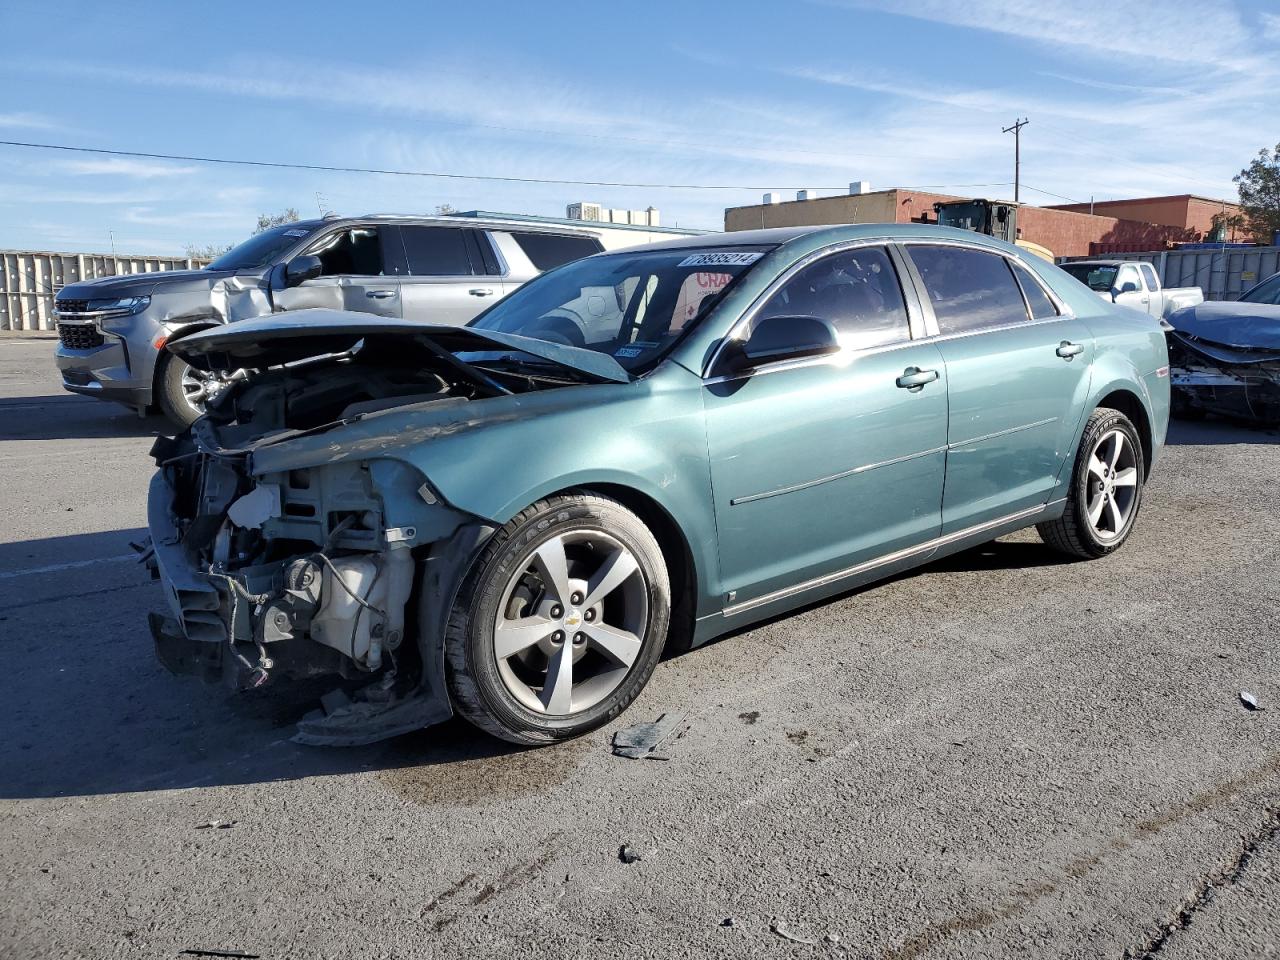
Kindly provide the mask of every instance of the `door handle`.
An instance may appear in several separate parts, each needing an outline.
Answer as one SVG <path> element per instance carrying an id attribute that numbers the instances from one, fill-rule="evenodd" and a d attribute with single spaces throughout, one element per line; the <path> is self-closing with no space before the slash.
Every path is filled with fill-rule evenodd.
<path id="1" fill-rule="evenodd" d="M 472 288 L 468 291 L 470 295 L 478 297 L 486 297 L 494 294 L 494 290 L 491 288 Z"/>
<path id="2" fill-rule="evenodd" d="M 918 392 L 923 389 L 924 385 L 939 379 L 939 372 L 935 369 L 921 369 L 917 367 L 907 367 L 903 374 L 896 379 L 896 385 L 900 388 L 904 388 L 914 392 Z"/>
<path id="3" fill-rule="evenodd" d="M 391 290 L 371 290 L 366 292 L 366 297 L 373 299 L 387 299 L 392 297 L 395 295 L 395 291 Z"/>
<path id="4" fill-rule="evenodd" d="M 1084 351 L 1084 345 L 1064 340 L 1060 344 L 1056 350 L 1056 355 L 1069 361 L 1075 356 Z"/>

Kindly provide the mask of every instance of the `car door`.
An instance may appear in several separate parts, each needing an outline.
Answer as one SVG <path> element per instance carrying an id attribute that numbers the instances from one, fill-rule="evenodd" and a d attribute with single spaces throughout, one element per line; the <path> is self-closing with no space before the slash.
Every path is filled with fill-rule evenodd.
<path id="1" fill-rule="evenodd" d="M 295 286 L 272 291 L 276 310 L 294 310 L 315 307 L 350 310 L 392 317 L 401 316 L 399 273 L 403 268 L 403 255 L 396 226 L 358 223 L 325 234 L 302 253 L 317 256 L 323 265 L 321 275 Z"/>
<path id="2" fill-rule="evenodd" d="M 732 607 L 847 571 L 853 567 L 934 538 L 939 531 L 946 442 L 946 373 L 937 344 L 912 341 L 913 311 L 917 334 L 925 334 L 912 289 L 902 287 L 892 254 L 883 246 L 862 245 L 831 252 L 798 266 L 776 282 L 728 343 L 741 342 L 763 318 L 778 316 L 818 316 L 834 325 L 843 348 L 837 355 L 778 363 L 735 374 L 724 362 L 725 349 L 710 368 L 703 394 L 722 579 Z"/>
<path id="3" fill-rule="evenodd" d="M 1139 271 L 1145 283 L 1148 298 L 1145 304 L 1148 314 L 1158 318 L 1164 316 L 1164 299 L 1161 286 L 1152 265 L 1144 262 L 1138 264 Z"/>
<path id="4" fill-rule="evenodd" d="M 1026 265 L 994 251 L 957 244 L 918 243 L 906 246 L 928 315 L 927 320 L 946 365 L 948 380 L 948 417 L 945 491 L 942 506 L 942 535 L 998 520 L 1047 502 L 1069 457 L 1084 407 L 1095 344 L 1087 327 L 1067 310 Z"/>
<path id="5" fill-rule="evenodd" d="M 1113 299 L 1115 303 L 1145 312 L 1150 312 L 1151 297 L 1143 282 L 1138 266 L 1132 263 L 1126 263 L 1119 268 L 1114 282 Z"/>
<path id="6" fill-rule="evenodd" d="M 457 326 L 464 325 L 505 294 L 505 290 L 498 264 L 486 235 L 481 231 L 466 227 L 403 224 L 400 231 L 404 246 L 407 274 L 401 281 L 404 319 Z"/>

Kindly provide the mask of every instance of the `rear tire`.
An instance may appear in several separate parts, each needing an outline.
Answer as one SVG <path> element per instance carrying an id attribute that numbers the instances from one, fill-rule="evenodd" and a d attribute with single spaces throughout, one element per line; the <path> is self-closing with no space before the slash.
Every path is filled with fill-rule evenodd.
<path id="1" fill-rule="evenodd" d="M 1036 525 L 1043 541 L 1058 552 L 1084 559 L 1094 559 L 1109 555 L 1120 548 L 1131 533 L 1140 508 L 1145 478 L 1145 466 L 1140 438 L 1131 421 L 1119 410 L 1098 407 L 1089 417 L 1077 452 L 1065 511 L 1059 519 Z"/>
<path id="2" fill-rule="evenodd" d="M 575 492 L 538 501 L 496 532 L 468 573 L 452 609 L 445 638 L 446 674 L 451 699 L 457 712 L 486 733 L 520 745 L 545 744 L 576 737 L 610 722 L 633 701 L 648 681 L 661 654 L 669 626 L 671 599 L 666 564 L 656 539 L 640 519 L 616 501 L 595 495 Z"/>

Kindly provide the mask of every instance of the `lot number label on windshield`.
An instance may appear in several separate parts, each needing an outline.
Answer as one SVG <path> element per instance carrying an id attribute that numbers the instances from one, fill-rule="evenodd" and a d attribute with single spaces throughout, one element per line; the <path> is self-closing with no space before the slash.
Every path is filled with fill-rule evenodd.
<path id="1" fill-rule="evenodd" d="M 703 266 L 746 265 L 754 263 L 763 255 L 759 252 L 724 252 L 720 253 L 704 253 L 691 255 L 680 262 L 676 267 Z"/>

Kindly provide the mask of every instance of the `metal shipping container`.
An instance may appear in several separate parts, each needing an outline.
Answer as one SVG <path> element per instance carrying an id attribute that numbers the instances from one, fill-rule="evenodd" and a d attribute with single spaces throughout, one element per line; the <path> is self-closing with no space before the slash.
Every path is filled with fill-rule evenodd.
<path id="1" fill-rule="evenodd" d="M 12 251 L 0 251 L 0 330 L 52 330 L 55 326 L 52 313 L 55 294 L 66 284 L 106 276 L 198 268 L 206 265 L 207 260 L 182 257 L 137 257 L 106 254 Z"/>
<path id="2" fill-rule="evenodd" d="M 1203 290 L 1206 300 L 1234 300 L 1256 283 L 1280 271 L 1280 246 L 1253 247 L 1196 245 L 1196 247 L 1162 251 L 1108 254 L 1097 257 L 1061 258 L 1065 260 L 1110 259 L 1148 262 L 1154 265 L 1163 285 L 1167 287 L 1197 286 Z"/>

